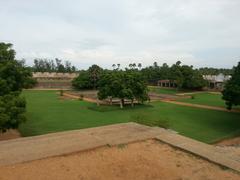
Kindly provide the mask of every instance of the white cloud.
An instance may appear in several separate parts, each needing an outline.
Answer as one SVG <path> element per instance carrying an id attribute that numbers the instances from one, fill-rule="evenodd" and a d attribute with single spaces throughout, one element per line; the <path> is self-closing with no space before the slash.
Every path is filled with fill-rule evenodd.
<path id="1" fill-rule="evenodd" d="M 16 50 L 18 58 L 25 58 L 30 65 L 32 62 L 33 58 L 42 57 L 52 58 L 56 57 L 70 60 L 74 64 L 82 68 L 94 63 L 108 67 L 115 63 L 127 64 L 133 61 L 141 62 L 145 65 L 152 64 L 156 59 L 161 63 L 166 62 L 171 64 L 178 60 L 198 66 L 206 66 L 229 67 L 236 64 L 240 55 L 240 26 L 239 19 L 240 13 L 239 9 L 240 5 L 240 0 L 203 0 L 199 1 L 195 0 L 147 0 L 104 0 L 100 1 L 94 0 L 71 0 L 67 1 L 61 0 L 44 0 L 40 1 L 34 0 L 26 0 L 22 1 L 16 0 L 0 1 L 0 24 L 1 30 L 0 37 L 0 41 L 8 41 L 13 43 Z"/>

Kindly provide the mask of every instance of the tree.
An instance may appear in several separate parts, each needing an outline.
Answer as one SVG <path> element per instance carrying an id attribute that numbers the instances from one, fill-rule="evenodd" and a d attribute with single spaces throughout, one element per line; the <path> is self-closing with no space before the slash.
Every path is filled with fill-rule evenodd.
<path id="1" fill-rule="evenodd" d="M 9 129 L 16 129 L 21 123 L 26 121 L 25 110 L 26 112 L 26 102 L 24 98 L 19 96 L 19 94 L 17 93 L 13 93 L 2 96 L 0 96 L 0 131 L 3 132 L 4 132 Z"/>
<path id="2" fill-rule="evenodd" d="M 142 64 L 140 63 L 138 63 L 138 68 L 141 69 L 142 68 Z"/>
<path id="3" fill-rule="evenodd" d="M 121 71 L 105 72 L 102 76 L 99 82 L 99 87 L 98 98 L 101 100 L 108 98 L 119 98 L 120 100 L 120 107 L 123 108 L 124 104 L 124 99 L 128 99 L 131 100 L 133 106 L 134 99 L 135 99 L 142 103 L 148 99 L 147 88 L 147 86 L 140 72 L 129 70 L 127 71 Z"/>
<path id="4" fill-rule="evenodd" d="M 24 98 L 20 96 L 20 91 L 21 93 L 22 88 L 29 86 L 30 82 L 33 82 L 30 69 L 24 66 L 24 61 L 19 61 L 15 60 L 15 52 L 12 48 L 12 44 L 0 43 L 0 131 L 4 132 L 8 129 L 13 128 L 18 128 L 19 124 L 25 121 L 25 111 L 26 103 Z"/>
<path id="5" fill-rule="evenodd" d="M 64 61 L 64 63 L 62 63 L 62 60 L 56 58 L 54 62 L 54 60 L 44 59 L 34 59 L 34 63 L 33 68 L 32 66 L 33 71 L 38 72 L 52 72 L 69 73 L 77 71 L 75 66 L 71 66 L 71 62 L 69 61 Z"/>
<path id="6" fill-rule="evenodd" d="M 121 65 L 119 64 L 117 64 L 117 69 L 119 70 Z"/>
<path id="7" fill-rule="evenodd" d="M 100 78 L 101 74 L 103 70 L 102 68 L 97 65 L 94 64 L 93 66 L 92 64 L 91 68 L 90 66 L 88 70 L 91 83 L 93 87 L 93 89 L 96 89 L 98 85 L 98 82 Z"/>
<path id="8" fill-rule="evenodd" d="M 90 76 L 88 72 L 86 71 L 80 71 L 79 75 L 72 81 L 72 86 L 75 88 L 80 90 L 85 89 L 92 89 L 93 87 L 91 83 L 90 82 Z"/>
<path id="9" fill-rule="evenodd" d="M 206 85 L 206 81 L 205 81 L 200 73 L 196 70 L 194 70 L 192 66 L 183 65 L 181 68 L 182 78 L 183 76 L 183 81 L 181 86 L 183 89 L 200 90 Z"/>
<path id="10" fill-rule="evenodd" d="M 240 105 L 240 61 L 237 66 L 237 67 L 234 68 L 233 73 L 231 78 L 226 84 L 224 89 L 222 93 L 223 95 L 222 99 L 223 98 L 224 99 L 227 106 L 227 109 L 231 110 L 233 105 Z"/>
<path id="11" fill-rule="evenodd" d="M 133 107 L 134 98 L 135 99 L 142 103 L 147 100 L 149 100 L 147 85 L 146 80 L 145 82 L 144 78 L 141 73 L 137 71 L 132 71 L 130 70 L 125 72 L 125 79 L 124 81 L 129 92 L 128 97 L 128 99 L 131 99 L 132 103 L 131 103 Z"/>
<path id="12" fill-rule="evenodd" d="M 97 65 L 93 65 L 86 71 L 80 71 L 79 76 L 75 78 L 72 82 L 73 87 L 80 90 L 83 89 L 97 89 L 98 87 L 98 83 L 100 78 L 103 71 L 103 69 Z"/>

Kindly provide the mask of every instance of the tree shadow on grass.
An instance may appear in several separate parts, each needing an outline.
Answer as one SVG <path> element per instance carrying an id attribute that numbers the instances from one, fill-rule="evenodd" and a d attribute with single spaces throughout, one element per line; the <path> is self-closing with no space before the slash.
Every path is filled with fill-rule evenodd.
<path id="1" fill-rule="evenodd" d="M 132 106 L 127 104 L 128 105 L 123 106 L 125 107 L 121 109 L 119 106 L 120 105 L 103 105 L 97 106 L 96 104 L 92 104 L 94 105 L 88 106 L 89 111 L 90 110 L 101 112 L 119 111 L 134 110 L 141 109 L 152 108 L 154 107 L 150 104 L 135 104 L 133 108 Z"/>
<path id="2" fill-rule="evenodd" d="M 149 126 L 159 127 L 166 128 L 166 129 L 170 127 L 169 123 L 167 119 L 163 119 L 159 116 L 155 117 L 156 116 L 150 116 L 152 115 L 142 112 L 137 112 L 139 113 L 135 113 L 130 116 L 130 120 L 133 122 L 140 123 L 138 124 L 143 124 Z"/>

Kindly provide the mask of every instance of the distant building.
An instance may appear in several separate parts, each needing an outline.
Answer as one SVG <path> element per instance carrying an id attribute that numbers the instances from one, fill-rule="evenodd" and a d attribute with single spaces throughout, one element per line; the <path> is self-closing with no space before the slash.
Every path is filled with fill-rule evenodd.
<path id="1" fill-rule="evenodd" d="M 158 85 L 158 86 L 163 87 L 173 88 L 177 87 L 176 81 L 172 80 L 159 80 L 157 81 Z"/>
<path id="2" fill-rule="evenodd" d="M 34 72 L 33 75 L 33 79 L 34 77 L 37 81 L 37 82 L 36 88 L 48 88 L 67 89 L 71 88 L 71 81 L 79 75 L 78 73 L 65 73 L 47 72 Z"/>
<path id="3" fill-rule="evenodd" d="M 209 85 L 209 88 L 213 89 L 222 90 L 226 81 L 230 80 L 231 76 L 229 75 L 225 75 L 221 73 L 217 75 L 203 75 L 203 78 L 208 81 Z"/>

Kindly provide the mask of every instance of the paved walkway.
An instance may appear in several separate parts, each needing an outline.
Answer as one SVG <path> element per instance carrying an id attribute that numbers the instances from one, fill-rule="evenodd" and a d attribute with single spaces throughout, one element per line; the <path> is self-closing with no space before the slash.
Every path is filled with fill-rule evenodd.
<path id="1" fill-rule="evenodd" d="M 192 153 L 217 164 L 221 165 L 240 172 L 240 157 L 233 154 L 229 155 L 224 151 L 214 146 L 203 143 L 177 134 L 171 131 L 156 127 L 150 127 L 133 123 L 124 123 L 120 124 L 112 125 L 107 126 L 78 130 L 55 133 L 45 135 L 21 138 L 15 140 L 3 141 L 0 142 L 0 165 L 7 165 L 25 162 L 49 157 L 62 155 L 87 150 L 103 146 L 110 145 L 127 144 L 127 143 L 150 139 L 155 139 L 166 143 L 170 145 Z"/>
<path id="2" fill-rule="evenodd" d="M 33 160 L 40 159 L 52 156 L 56 156 L 60 155 L 67 154 L 79 151 L 91 149 L 107 145 L 114 145 L 131 142 L 143 140 L 155 137 L 159 132 L 149 127 L 133 123 L 122 124 L 112 125 L 100 127 L 78 130 L 68 131 L 57 133 L 53 133 L 45 135 L 35 136 L 0 142 L 0 165 L 5 165 L 19 163 Z"/>

